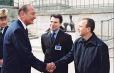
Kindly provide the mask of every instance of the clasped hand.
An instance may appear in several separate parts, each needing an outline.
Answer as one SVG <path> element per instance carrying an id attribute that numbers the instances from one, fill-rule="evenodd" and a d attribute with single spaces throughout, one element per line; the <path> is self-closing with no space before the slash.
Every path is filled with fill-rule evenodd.
<path id="1" fill-rule="evenodd" d="M 53 72 L 56 68 L 55 63 L 51 62 L 52 63 L 47 63 L 46 70 L 51 73 L 53 73 Z"/>

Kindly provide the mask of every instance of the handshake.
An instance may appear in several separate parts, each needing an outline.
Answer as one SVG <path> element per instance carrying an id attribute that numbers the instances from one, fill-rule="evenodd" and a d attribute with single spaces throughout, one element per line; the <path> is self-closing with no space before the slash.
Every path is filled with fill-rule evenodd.
<path id="1" fill-rule="evenodd" d="M 47 63 L 46 70 L 51 73 L 53 73 L 53 72 L 56 68 L 55 63 L 51 62 L 52 63 Z"/>

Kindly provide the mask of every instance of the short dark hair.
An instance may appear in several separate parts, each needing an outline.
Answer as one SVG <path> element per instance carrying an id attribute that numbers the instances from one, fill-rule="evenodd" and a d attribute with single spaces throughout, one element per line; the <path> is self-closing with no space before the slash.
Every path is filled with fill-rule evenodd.
<path id="1" fill-rule="evenodd" d="M 87 25 L 86 26 L 91 28 L 91 32 L 93 32 L 95 27 L 95 21 L 93 19 L 89 18 L 84 18 L 81 20 L 87 20 Z"/>
<path id="2" fill-rule="evenodd" d="M 50 17 L 51 20 L 51 17 L 58 18 L 61 24 L 63 20 L 63 19 L 61 14 L 52 14 Z"/>
<path id="3" fill-rule="evenodd" d="M 21 11 L 24 11 L 25 13 L 29 10 L 28 9 L 27 7 L 31 4 L 25 4 L 27 5 L 23 5 L 20 9 L 19 7 L 18 14 L 19 15 Z"/>

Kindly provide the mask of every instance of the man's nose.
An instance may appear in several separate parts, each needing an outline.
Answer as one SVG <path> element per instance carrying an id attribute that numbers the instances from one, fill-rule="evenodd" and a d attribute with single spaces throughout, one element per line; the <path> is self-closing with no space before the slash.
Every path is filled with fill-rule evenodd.
<path id="1" fill-rule="evenodd" d="M 51 22 L 51 25 L 54 25 L 54 22 Z"/>

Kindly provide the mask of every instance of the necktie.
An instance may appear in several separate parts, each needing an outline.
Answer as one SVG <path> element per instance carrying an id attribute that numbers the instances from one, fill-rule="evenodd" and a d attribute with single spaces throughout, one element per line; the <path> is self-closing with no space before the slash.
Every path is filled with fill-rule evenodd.
<path id="1" fill-rule="evenodd" d="M 55 34 L 57 33 L 53 32 L 51 37 L 52 43 L 55 41 Z"/>

